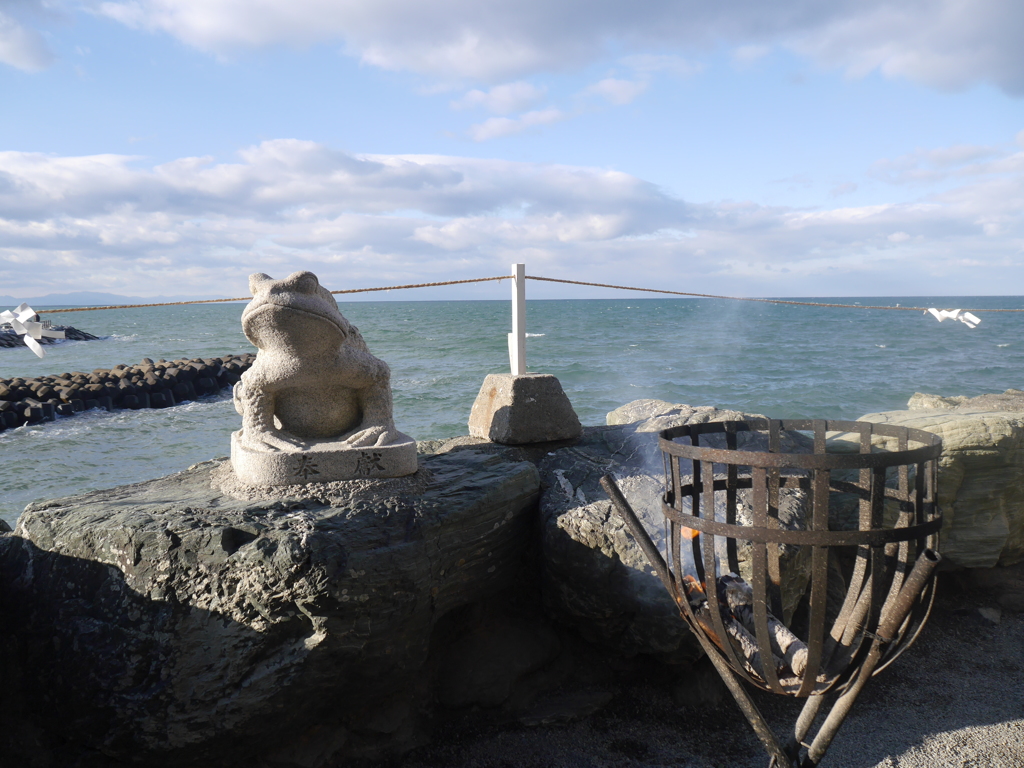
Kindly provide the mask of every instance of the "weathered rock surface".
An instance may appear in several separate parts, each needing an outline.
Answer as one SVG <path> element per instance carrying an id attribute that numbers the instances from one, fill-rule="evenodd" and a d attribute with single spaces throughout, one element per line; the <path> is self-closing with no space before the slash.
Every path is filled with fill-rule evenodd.
<path id="1" fill-rule="evenodd" d="M 678 610 L 624 526 L 598 482 L 603 473 L 611 472 L 650 532 L 659 524 L 662 480 L 649 471 L 651 434 L 632 442 L 636 431 L 630 426 L 586 428 L 577 445 L 552 452 L 539 463 L 544 490 L 541 501 L 544 600 L 548 612 L 563 623 L 576 628 L 585 638 L 628 655 L 649 653 L 681 664 L 700 657 L 699 647 L 679 615 Z"/>
<path id="2" fill-rule="evenodd" d="M 639 399 L 626 404 L 606 414 L 606 425 L 616 425 L 635 424 L 637 431 L 648 432 L 656 432 L 678 425 L 711 421 L 739 420 L 751 416 L 737 411 L 720 410 L 712 406 L 700 406 L 696 407 L 684 404 L 674 404 L 660 399 Z"/>
<path id="3" fill-rule="evenodd" d="M 470 448 L 422 458 L 419 472 L 406 478 L 312 484 L 282 490 L 241 487 L 222 459 L 155 481 L 30 505 L 14 533 L 0 536 L 3 683 L 0 691 L 8 760 L 20 767 L 71 765 L 238 766 L 322 766 L 357 755 L 380 755 L 415 743 L 418 707 L 437 695 L 427 666 L 454 665 L 444 647 L 431 649 L 432 630 L 460 608 L 488 598 L 516 581 L 528 545 L 539 485 L 534 465 Z M 554 653 L 551 637 L 538 630 L 496 682 L 480 675 L 464 687 L 448 685 L 439 695 L 457 704 L 494 703 L 518 676 L 528 674 Z"/>
<path id="4" fill-rule="evenodd" d="M 946 410 L 969 411 L 981 410 L 992 411 L 1008 411 L 1013 412 L 1024 411 L 1024 391 L 1015 389 L 1008 389 L 1003 394 L 994 393 L 986 394 L 971 398 L 964 396 L 957 396 L 945 397 L 937 395 L 921 393 L 915 393 L 908 402 L 908 410 Z"/>
<path id="5" fill-rule="evenodd" d="M 1024 411 L 988 410 L 964 400 L 951 408 L 881 412 L 862 416 L 861 420 L 923 429 L 942 436 L 943 451 L 939 464 L 938 501 L 944 517 L 939 550 L 950 565 L 968 568 L 986 568 L 1016 564 L 1024 559 Z M 982 396 L 969 402 L 994 402 L 1002 407 L 1004 398 L 1018 398 L 1011 394 Z"/>

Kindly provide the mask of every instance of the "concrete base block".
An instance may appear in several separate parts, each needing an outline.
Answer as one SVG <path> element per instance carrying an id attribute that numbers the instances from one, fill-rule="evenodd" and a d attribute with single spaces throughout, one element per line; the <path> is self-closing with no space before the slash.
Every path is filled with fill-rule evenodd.
<path id="1" fill-rule="evenodd" d="M 491 374 L 486 377 L 471 411 L 469 429 L 472 436 L 485 438 L 493 442 L 509 445 L 515 445 L 571 439 L 581 435 L 582 426 L 557 378 L 552 375 L 532 373 L 523 375 L 503 374 Z"/>
<path id="2" fill-rule="evenodd" d="M 231 435 L 231 463 L 238 479 L 247 484 L 258 486 L 278 486 L 351 480 L 402 477 L 416 472 L 418 465 L 416 440 L 399 432 L 399 441 L 383 446 L 354 448 L 333 440 L 309 440 L 307 450 L 293 452 L 275 451 L 256 451 L 246 447 L 241 439 L 242 431 L 236 431 Z"/>

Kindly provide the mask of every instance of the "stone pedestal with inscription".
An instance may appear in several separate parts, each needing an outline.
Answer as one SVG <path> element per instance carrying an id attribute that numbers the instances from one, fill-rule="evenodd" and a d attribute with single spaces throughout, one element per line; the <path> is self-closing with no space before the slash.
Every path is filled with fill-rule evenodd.
<path id="1" fill-rule="evenodd" d="M 398 441 L 385 445 L 362 448 L 353 448 L 338 441 L 312 441 L 300 451 L 288 452 L 281 451 L 271 452 L 252 450 L 245 445 L 241 431 L 231 434 L 231 463 L 236 476 L 243 482 L 251 485 L 280 486 L 316 482 L 322 483 L 342 480 L 402 477 L 416 472 L 418 464 L 416 441 L 407 435 L 398 432 Z"/>

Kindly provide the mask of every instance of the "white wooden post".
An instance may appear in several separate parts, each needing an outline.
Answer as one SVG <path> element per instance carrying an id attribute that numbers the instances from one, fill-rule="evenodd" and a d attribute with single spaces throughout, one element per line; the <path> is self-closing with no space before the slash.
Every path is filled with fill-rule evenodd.
<path id="1" fill-rule="evenodd" d="M 526 341 L 525 318 L 526 311 L 525 296 L 525 285 L 526 277 L 524 264 L 512 264 L 512 271 L 513 282 L 512 289 L 512 331 L 508 336 L 508 342 L 510 361 L 510 367 L 512 375 L 522 375 L 526 373 Z"/>

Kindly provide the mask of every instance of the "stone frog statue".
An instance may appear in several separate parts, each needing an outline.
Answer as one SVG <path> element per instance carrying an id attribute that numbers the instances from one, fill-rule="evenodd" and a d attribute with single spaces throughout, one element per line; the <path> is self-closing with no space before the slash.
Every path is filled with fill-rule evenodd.
<path id="1" fill-rule="evenodd" d="M 234 406 L 242 417 L 241 443 L 250 451 L 266 452 L 303 450 L 316 440 L 331 440 L 351 448 L 383 446 L 406 437 L 394 428 L 389 365 L 371 354 L 358 330 L 342 316 L 333 297 L 312 272 L 298 271 L 279 281 L 259 272 L 250 276 L 249 283 L 253 298 L 241 314 L 244 335 L 259 349 L 255 363 L 234 387 Z"/>

